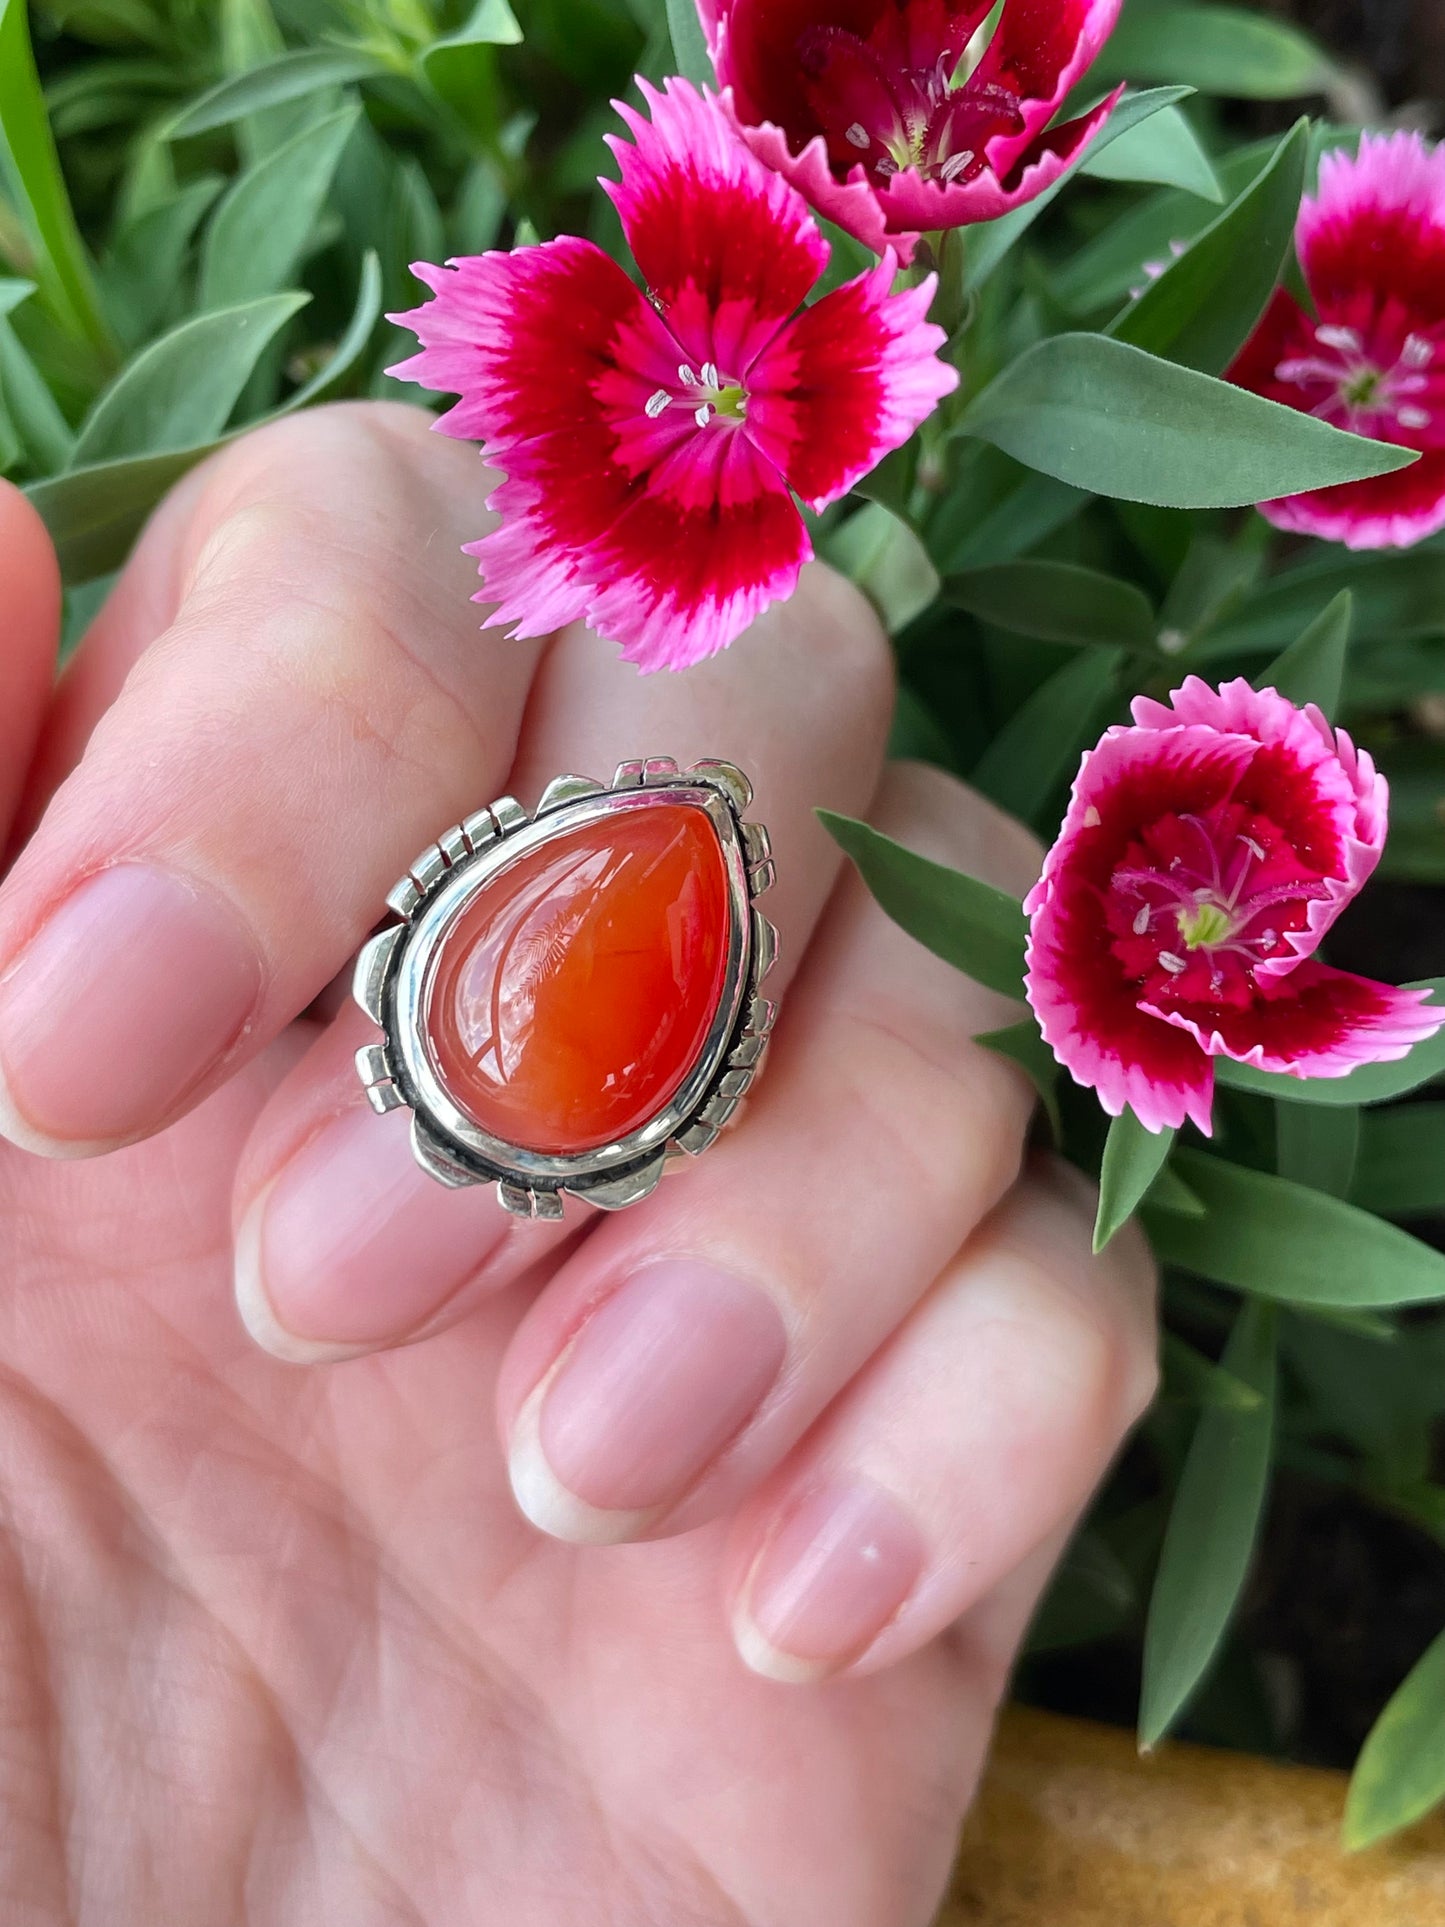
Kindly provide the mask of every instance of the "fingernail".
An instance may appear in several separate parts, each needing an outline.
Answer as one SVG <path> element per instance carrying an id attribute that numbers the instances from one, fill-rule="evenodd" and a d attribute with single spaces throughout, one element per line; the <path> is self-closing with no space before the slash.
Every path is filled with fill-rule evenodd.
<path id="1" fill-rule="evenodd" d="M 254 945 L 229 905 L 177 875 L 148 865 L 124 864 L 99 872 L 80 885 L 50 916 L 0 981 L 0 1131 L 20 1145 L 52 1156 L 83 1155 L 108 1148 L 160 1125 L 242 1033 L 260 996 L 261 966 Z"/>
<path id="2" fill-rule="evenodd" d="M 753 1672 L 786 1683 L 812 1683 L 835 1673 L 863 1655 L 903 1607 L 922 1574 L 926 1552 L 919 1531 L 890 1495 L 870 1483 L 838 1480 L 809 1492 L 785 1517 L 764 1548 L 747 1579 L 734 1616 L 734 1638 L 741 1656 Z"/>
<path id="3" fill-rule="evenodd" d="M 728 1273 L 691 1261 L 660 1261 L 634 1274 L 592 1313 L 558 1363 L 525 1403 L 513 1431 L 509 1467 L 517 1502 L 533 1523 L 554 1536 L 580 1543 L 613 1543 L 634 1537 L 679 1500 L 755 1413 L 780 1372 L 788 1344 L 776 1303 L 763 1290 Z"/>
<path id="4" fill-rule="evenodd" d="M 298 1152 L 251 1207 L 236 1237 L 235 1286 L 238 1309 L 250 1334 L 264 1349 L 291 1362 L 312 1363 L 348 1357 L 403 1339 L 425 1323 L 504 1240 L 510 1221 L 500 1212 L 492 1186 L 448 1192 L 418 1168 L 410 1148 L 409 1120 L 400 1112 L 382 1118 L 360 1106 L 334 1118 Z"/>

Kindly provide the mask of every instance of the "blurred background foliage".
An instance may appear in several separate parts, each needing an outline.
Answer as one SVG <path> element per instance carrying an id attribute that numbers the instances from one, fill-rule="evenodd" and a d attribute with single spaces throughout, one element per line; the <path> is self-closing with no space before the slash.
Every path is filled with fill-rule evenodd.
<path id="1" fill-rule="evenodd" d="M 1435 0 L 1411 29 L 1408 0 L 1331 0 L 1329 48 L 1275 10 L 1132 0 L 1089 88 L 1120 77 L 1151 93 L 1136 122 L 1051 201 L 941 244 L 939 306 L 964 383 L 947 410 L 816 529 L 820 544 L 871 593 L 896 639 L 901 675 L 895 746 L 953 768 L 1050 837 L 1080 754 L 1139 688 L 1162 693 L 1183 673 L 1260 675 L 1289 649 L 1296 694 L 1319 696 L 1375 751 L 1395 785 L 1386 875 L 1338 930 L 1333 960 L 1397 981 L 1445 971 L 1445 541 L 1403 554 L 1357 556 L 1277 536 L 1251 510 L 1162 508 L 1106 497 L 953 430 L 993 377 L 1038 342 L 1159 314 L 1130 298 L 1173 265 L 1187 323 L 1147 344 L 1184 366 L 1220 372 L 1289 261 L 1297 199 L 1323 147 L 1363 120 L 1432 126 L 1445 44 Z M 699 39 L 685 0 L 43 0 L 0 0 L 0 472 L 28 487 L 55 534 L 68 583 L 68 635 L 78 635 L 155 501 L 203 453 L 255 421 L 336 395 L 406 395 L 383 371 L 408 345 L 382 316 L 417 299 L 407 264 L 578 231 L 618 249 L 615 215 L 594 184 L 631 77 L 699 69 Z M 1445 1296 L 1437 1234 L 1445 1218 L 1445 1109 L 1425 1081 L 1401 1104 L 1296 1105 L 1241 1082 L 1221 1095 L 1219 1139 L 1231 1162 L 1115 1142 L 1115 1195 L 1145 1204 L 1167 1271 L 1164 1394 L 1075 1545 L 1035 1632 L 1020 1689 L 1055 1705 L 1131 1722 L 1143 1689 L 1145 1738 L 1175 1727 L 1226 1744 L 1348 1765 L 1402 1679 L 1353 1812 L 1357 1840 L 1391 1830 L 1445 1793 L 1445 1324 L 1429 1302 Z M 1022 1028 L 1009 1047 L 1032 1067 L 1071 1155 L 1098 1170 L 1106 1138 L 1096 1106 L 1053 1075 Z M 834 281 L 864 264 L 857 245 L 835 234 Z M 1296 1254 L 1294 1281 L 1279 1272 L 1279 1239 Z M 1400 1309 L 1409 1266 L 1422 1307 Z M 1222 1212 L 1234 1243 L 1209 1241 Z M 1236 1189 L 1215 1208 L 1221 1169 Z"/>

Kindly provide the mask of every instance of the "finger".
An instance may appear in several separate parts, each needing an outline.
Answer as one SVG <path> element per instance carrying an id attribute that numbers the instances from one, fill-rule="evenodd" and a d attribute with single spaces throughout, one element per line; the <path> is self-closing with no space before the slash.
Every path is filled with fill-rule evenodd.
<path id="1" fill-rule="evenodd" d="M 504 1366 L 500 1406 L 517 1500 L 537 1525 L 563 1538 L 600 1542 L 686 1529 L 729 1508 L 781 1458 L 908 1311 L 1017 1174 L 1032 1099 L 1016 1069 L 971 1039 L 1008 1019 L 1012 1007 L 914 943 L 879 910 L 850 870 L 778 1023 L 772 1060 L 740 1129 L 701 1164 L 658 1192 L 652 1212 L 603 1224 L 574 1255 L 528 1317 Z M 871 814 L 889 835 L 1018 886 L 1033 873 L 1037 854 L 1027 834 L 939 771 L 895 766 Z"/>
<path id="2" fill-rule="evenodd" d="M 977 1614 L 968 1637 L 990 1643 L 996 1659 L 1013 1648 L 1045 1554 L 1075 1518 L 1154 1391 L 1153 1266 L 1141 1235 L 1131 1226 L 1098 1258 L 1091 1254 L 1094 1193 L 1073 1169 L 1051 1161 L 1038 1164 L 969 1242 L 913 1314 L 738 1521 L 733 1544 L 733 1625 L 740 1652 L 752 1669 L 779 1680 L 805 1682 L 847 1670 L 872 1671 L 917 1650 L 966 1614 Z M 992 1616 L 984 1603 L 997 1595 L 1003 1603 Z"/>
<path id="3" fill-rule="evenodd" d="M 867 605 L 844 581 L 817 567 L 806 571 L 795 598 L 767 614 L 727 653 L 681 676 L 641 676 L 589 633 L 571 630 L 556 641 L 535 683 L 511 788 L 527 800 L 564 769 L 608 777 L 618 761 L 663 752 L 684 764 L 712 754 L 740 762 L 756 785 L 755 816 L 770 829 L 779 879 L 764 904 L 781 929 L 779 960 L 766 985 L 771 996 L 783 993 L 835 875 L 839 856 L 813 816 L 815 803 L 853 812 L 864 807 L 877 778 L 892 701 L 889 647 Z M 265 1347 L 292 1359 L 335 1357 L 429 1334 L 565 1241 L 589 1231 L 596 1214 L 570 1203 L 563 1227 L 520 1226 L 499 1210 L 492 1189 L 447 1193 L 416 1167 L 403 1114 L 375 1119 L 361 1097 L 348 1056 L 373 1033 L 351 1012 L 269 1108 L 238 1181 L 238 1297 L 247 1326 Z M 656 1209 L 655 1198 L 631 1209 L 633 1219 Z"/>
<path id="4" fill-rule="evenodd" d="M 382 896 L 428 838 L 497 790 L 510 762 L 535 651 L 480 633 L 468 598 L 476 580 L 459 544 L 476 529 L 483 478 L 474 453 L 430 435 L 414 410 L 360 405 L 319 412 L 262 430 L 217 459 L 183 542 L 193 555 L 176 618 L 138 659 L 0 892 L 0 1129 L 28 1147 L 60 1155 L 97 1151 L 157 1130 L 273 1037 L 330 979 L 375 920 Z"/>
<path id="5" fill-rule="evenodd" d="M 60 623 L 61 584 L 53 547 L 38 514 L 14 486 L 0 481 L 0 849 L 4 844 L 26 775 L 53 680 Z"/>

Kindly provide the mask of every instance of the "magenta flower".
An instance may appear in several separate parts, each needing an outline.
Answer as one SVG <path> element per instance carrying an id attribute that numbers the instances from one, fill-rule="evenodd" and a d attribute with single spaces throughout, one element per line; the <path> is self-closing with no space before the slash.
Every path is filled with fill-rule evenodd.
<path id="1" fill-rule="evenodd" d="M 798 186 L 815 208 L 878 251 L 891 244 L 906 262 L 920 233 L 990 220 L 1039 195 L 1073 163 L 1110 114 L 1122 87 L 1083 118 L 1050 128 L 1064 98 L 1091 66 L 1115 24 L 1123 0 L 1006 0 L 993 36 L 975 64 L 973 42 L 992 12 L 992 0 L 697 0 L 726 105 L 755 154 Z"/>
<path id="2" fill-rule="evenodd" d="M 619 106 L 637 145 L 612 139 L 622 181 L 603 184 L 613 198 L 651 299 L 594 243 L 576 238 L 415 269 L 437 298 L 397 320 L 417 333 L 423 350 L 390 372 L 462 397 L 437 425 L 452 435 L 482 440 L 487 458 L 507 476 L 490 498 L 502 525 L 473 545 L 497 624 L 537 637 L 579 618 L 622 645 L 624 656 L 646 670 L 686 666 L 728 645 L 767 605 L 789 593 L 813 550 L 791 492 L 818 510 L 839 498 L 916 428 L 958 378 L 937 356 L 944 332 L 925 320 L 934 282 L 893 295 L 894 258 L 798 312 L 830 253 L 801 196 L 746 151 L 711 98 L 674 79 L 661 94 L 639 81 L 652 121 Z"/>
<path id="3" fill-rule="evenodd" d="M 1414 133 L 1362 137 L 1357 159 L 1344 152 L 1328 153 L 1321 162 L 1318 196 L 1303 201 L 1296 237 L 1300 261 L 1317 313 L 1309 316 L 1291 294 L 1280 291 L 1229 373 L 1237 384 L 1359 434 L 1423 451 L 1420 461 L 1394 473 L 1260 505 L 1264 514 L 1281 528 L 1322 537 L 1359 549 L 1412 545 L 1445 527 L 1445 147 L 1430 147 Z"/>
<path id="4" fill-rule="evenodd" d="M 1312 956 L 1322 937 L 1377 864 L 1386 833 L 1387 787 L 1369 759 L 1312 706 L 1301 711 L 1273 690 L 1257 692 L 1241 679 L 1216 690 L 1192 676 L 1166 703 L 1136 698 L 1132 726 L 1114 726 L 1084 759 L 1061 832 L 1025 905 L 1031 919 L 1026 990 L 1047 1042 L 1078 1083 L 1095 1089 L 1106 1112 L 1118 1116 L 1127 1104 L 1150 1130 L 1179 1126 L 1188 1116 L 1208 1135 L 1216 1055 L 1300 1077 L 1338 1077 L 1365 1063 L 1396 1059 L 1445 1024 L 1445 1011 L 1422 1007 L 1426 992 L 1391 987 L 1331 968 Z"/>

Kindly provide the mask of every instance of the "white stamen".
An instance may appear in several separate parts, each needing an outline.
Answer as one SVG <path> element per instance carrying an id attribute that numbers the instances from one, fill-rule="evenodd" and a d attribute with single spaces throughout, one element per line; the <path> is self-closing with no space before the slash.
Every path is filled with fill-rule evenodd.
<path id="1" fill-rule="evenodd" d="M 890 157 L 884 155 L 875 164 L 875 171 L 883 178 L 890 178 L 899 171 L 897 162 Z"/>
<path id="2" fill-rule="evenodd" d="M 1170 952 L 1161 952 L 1158 959 L 1161 966 L 1171 975 L 1178 975 L 1184 973 L 1188 967 L 1185 960 Z"/>
<path id="3" fill-rule="evenodd" d="M 1409 367 L 1417 370 L 1427 368 L 1432 362 L 1435 355 L 1435 345 L 1427 338 L 1412 332 L 1406 340 L 1402 354 L 1402 361 Z"/>
<path id="4" fill-rule="evenodd" d="M 659 389 L 652 394 L 646 403 L 644 412 L 649 419 L 657 419 L 666 409 L 670 404 L 673 398 L 667 390 Z"/>
<path id="5" fill-rule="evenodd" d="M 940 178 L 945 182 L 950 183 L 957 179 L 975 160 L 974 150 L 963 150 L 947 158 L 940 168 Z"/>
<path id="6" fill-rule="evenodd" d="M 857 149 L 866 150 L 871 143 L 871 137 L 861 123 L 855 122 L 848 127 L 845 134 L 845 139 Z"/>
<path id="7" fill-rule="evenodd" d="M 1101 823 L 1101 815 L 1096 806 L 1088 805 L 1083 816 L 1083 826 L 1087 828 L 1098 827 Z"/>
<path id="8" fill-rule="evenodd" d="M 1241 833 L 1237 838 L 1253 855 L 1259 861 L 1265 861 L 1266 851 L 1256 840 L 1249 836 Z"/>
<path id="9" fill-rule="evenodd" d="M 1277 940 L 1278 933 L 1273 929 L 1266 928 L 1260 932 L 1256 942 L 1266 947 L 1272 947 Z"/>
<path id="10" fill-rule="evenodd" d="M 1364 344 L 1362 335 L 1355 329 L 1334 324 L 1321 324 L 1315 328 L 1315 338 L 1322 345 L 1338 352 L 1358 354 L 1363 352 Z"/>
<path id="11" fill-rule="evenodd" d="M 711 405 L 705 402 L 695 410 L 694 419 L 697 426 L 704 427 L 708 425 L 711 415 Z"/>
<path id="12" fill-rule="evenodd" d="M 709 361 L 702 364 L 700 375 L 701 384 L 706 387 L 717 389 L 720 384 L 716 365 Z"/>
<path id="13" fill-rule="evenodd" d="M 686 364 L 680 364 L 678 371 L 679 380 L 683 385 L 691 387 L 697 385 L 697 378 L 690 366 Z"/>
<path id="14" fill-rule="evenodd" d="M 1406 404 L 1398 408 L 1396 418 L 1401 427 L 1411 430 L 1422 430 L 1430 426 L 1432 419 L 1430 412 L 1414 404 Z"/>
<path id="15" fill-rule="evenodd" d="M 1143 905 L 1136 914 L 1132 925 L 1133 933 L 1137 936 L 1141 936 L 1147 933 L 1151 919 L 1151 911 L 1148 905 Z"/>

